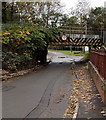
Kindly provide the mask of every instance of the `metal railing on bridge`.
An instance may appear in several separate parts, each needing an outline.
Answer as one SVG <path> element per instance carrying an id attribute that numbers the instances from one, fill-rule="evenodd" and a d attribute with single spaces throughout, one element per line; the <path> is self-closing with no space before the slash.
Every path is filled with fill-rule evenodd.
<path id="1" fill-rule="evenodd" d="M 86 34 L 88 35 L 84 34 L 69 34 L 69 37 L 72 38 L 89 38 L 100 39 L 100 35 L 94 35 Z"/>

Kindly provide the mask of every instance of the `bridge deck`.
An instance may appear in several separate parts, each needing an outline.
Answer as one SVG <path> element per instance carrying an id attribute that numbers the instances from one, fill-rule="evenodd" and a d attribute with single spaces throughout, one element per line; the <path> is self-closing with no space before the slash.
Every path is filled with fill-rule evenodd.
<path id="1" fill-rule="evenodd" d="M 78 36 L 77 34 L 75 38 L 75 35 L 67 36 L 69 35 L 64 35 L 60 37 L 56 37 L 58 38 L 53 41 L 49 43 L 52 45 L 70 45 L 85 46 L 101 46 L 103 44 L 102 39 L 98 36 L 100 35 L 92 35 L 91 39 L 89 35 L 84 36 L 84 34 L 82 38 L 81 39 L 78 33 Z"/>

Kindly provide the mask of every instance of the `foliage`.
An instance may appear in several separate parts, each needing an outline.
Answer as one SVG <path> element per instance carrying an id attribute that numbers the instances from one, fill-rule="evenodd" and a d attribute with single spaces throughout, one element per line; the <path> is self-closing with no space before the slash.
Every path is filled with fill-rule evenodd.
<path id="1" fill-rule="evenodd" d="M 88 18 L 86 19 L 87 21 L 87 23 L 90 29 L 91 28 L 94 32 L 95 34 L 99 33 L 100 35 L 101 31 L 102 31 L 106 29 L 106 16 L 105 18 L 106 13 L 104 11 L 105 9 L 101 7 L 95 7 L 97 8 L 92 8 L 90 11 Z"/>
<path id="2" fill-rule="evenodd" d="M 90 52 L 85 52 L 84 57 L 83 56 L 82 60 L 89 60 L 89 56 L 90 58 L 89 53 Z"/>
<path id="3" fill-rule="evenodd" d="M 61 13 L 62 7 L 59 1 L 57 0 L 56 1 L 52 0 L 53 1 L 43 2 L 9 2 L 11 3 L 7 2 L 2 2 L 2 19 L 3 23 L 6 23 L 16 21 L 21 22 L 25 22 L 40 23 L 38 24 L 44 26 L 48 28 L 48 27 L 52 27 L 53 26 L 52 23 L 54 23 L 56 27 L 56 24 L 59 20 L 60 16 L 61 18 Z"/>
<path id="4" fill-rule="evenodd" d="M 17 65 L 20 65 L 20 57 L 16 54 L 18 53 L 14 53 L 14 54 L 11 52 L 4 52 L 2 53 L 3 57 L 2 56 L 3 64 L 3 69 L 17 70 Z"/>
<path id="5" fill-rule="evenodd" d="M 40 26 L 36 24 L 28 23 L 26 24 L 6 24 L 2 26 L 3 30 L 2 35 L 3 55 L 3 67 L 6 69 L 12 70 L 16 70 L 18 69 L 20 65 L 23 66 L 27 65 L 28 63 L 32 61 L 36 64 L 38 60 L 38 56 L 41 52 L 42 51 L 46 49 L 44 48 L 47 48 L 49 40 L 52 40 L 56 37 L 52 36 L 57 33 L 55 33 L 54 34 L 52 29 L 50 30 Z"/>

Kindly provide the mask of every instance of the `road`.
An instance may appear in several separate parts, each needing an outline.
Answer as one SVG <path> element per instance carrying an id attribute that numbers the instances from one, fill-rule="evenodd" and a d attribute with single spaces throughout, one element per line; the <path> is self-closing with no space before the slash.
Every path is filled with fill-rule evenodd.
<path id="1" fill-rule="evenodd" d="M 71 91 L 73 86 L 72 79 L 76 79 L 74 75 L 70 75 L 69 71 L 71 68 L 71 63 L 73 60 L 73 59 L 77 61 L 81 59 L 81 56 L 71 56 L 63 54 L 64 53 L 49 52 L 48 55 L 48 60 L 51 60 L 52 62 L 44 68 L 38 71 L 35 71 L 23 76 L 16 77 L 11 79 L 10 82 L 4 84 L 2 89 L 3 93 L 2 105 L 3 111 L 2 109 L 3 118 L 62 118 L 66 109 L 68 105 L 69 95 L 70 97 Z"/>

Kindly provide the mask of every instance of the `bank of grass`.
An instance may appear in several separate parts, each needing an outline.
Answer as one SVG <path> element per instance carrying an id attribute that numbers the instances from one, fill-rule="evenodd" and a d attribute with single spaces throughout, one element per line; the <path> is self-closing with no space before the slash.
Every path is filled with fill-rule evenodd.
<path id="1" fill-rule="evenodd" d="M 88 60 L 89 58 L 89 52 L 87 50 L 84 54 L 82 51 L 76 51 L 64 50 L 60 50 L 48 49 L 48 51 L 58 52 L 63 53 L 69 55 L 70 55 L 83 56 L 82 60 Z"/>

